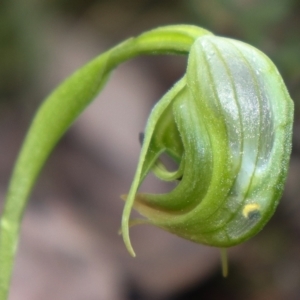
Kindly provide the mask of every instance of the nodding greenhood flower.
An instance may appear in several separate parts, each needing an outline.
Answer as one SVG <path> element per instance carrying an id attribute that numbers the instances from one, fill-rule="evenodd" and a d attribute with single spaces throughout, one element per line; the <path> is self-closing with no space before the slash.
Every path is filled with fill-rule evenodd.
<path id="1" fill-rule="evenodd" d="M 149 223 L 195 242 L 223 248 L 238 244 L 256 234 L 265 224 L 274 212 L 282 193 L 287 171 L 291 149 L 293 105 L 282 79 L 273 63 L 262 53 L 249 45 L 233 40 L 214 36 L 204 28 L 188 25 L 172 25 L 158 28 L 129 39 L 103 53 L 85 65 L 60 84 L 45 100 L 35 115 L 19 154 L 12 174 L 0 223 L 0 299 L 7 299 L 8 291 L 22 218 L 30 193 L 43 166 L 57 142 L 72 123 L 104 87 L 113 69 L 123 62 L 139 55 L 174 54 L 188 54 L 187 73 L 155 106 L 149 118 L 146 128 L 138 167 L 126 201 L 122 219 L 122 232 L 124 241 L 130 253 L 134 255 L 129 236 L 129 226 L 138 223 Z M 138 188 L 151 170 L 163 181 L 177 181 L 177 186 L 167 194 L 137 194 Z M 178 171 L 170 172 L 158 158 L 164 153 L 168 154 L 178 165 Z M 130 221 L 130 214 L 134 206 L 146 219 Z M 223 259 L 223 266 L 226 274 L 226 266 Z"/>
<path id="2" fill-rule="evenodd" d="M 155 106 L 148 120 L 137 170 L 131 189 L 127 198 L 123 216 L 122 230 L 125 242 L 130 252 L 134 255 L 129 238 L 128 229 L 130 211 L 133 207 L 142 215 L 147 218 L 143 221 L 132 221 L 132 223 L 149 223 L 194 242 L 224 248 L 238 244 L 248 239 L 260 231 L 272 215 L 282 194 L 290 156 L 293 113 L 293 105 L 282 79 L 275 66 L 266 55 L 249 45 L 235 40 L 210 35 L 206 35 L 197 39 L 192 46 L 189 54 L 186 74 Z M 136 194 L 138 188 L 151 169 L 162 180 L 174 180 L 179 182 L 171 192 L 164 194 Z M 162 153 L 168 154 L 178 165 L 178 171 L 171 172 L 158 160 Z"/>

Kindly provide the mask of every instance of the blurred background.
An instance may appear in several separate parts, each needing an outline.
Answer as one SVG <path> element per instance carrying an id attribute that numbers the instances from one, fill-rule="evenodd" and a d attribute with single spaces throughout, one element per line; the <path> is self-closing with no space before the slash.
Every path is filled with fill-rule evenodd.
<path id="1" fill-rule="evenodd" d="M 164 0 L 0 0 L 0 191 L 2 204 L 12 167 L 27 128 L 38 106 L 49 92 L 65 77 L 98 54 L 125 39 L 157 26 L 182 23 L 202 26 L 219 35 L 240 39 L 261 49 L 274 61 L 281 73 L 295 102 L 294 144 L 288 181 L 283 198 L 274 217 L 261 233 L 246 243 L 229 250 L 230 269 L 228 279 L 221 278 L 219 250 L 189 242 L 155 228 L 139 226 L 131 230 L 131 238 L 138 256 L 134 259 L 129 256 L 118 233 L 123 204 L 118 196 L 128 191 L 133 177 L 140 149 L 138 135 L 143 129 L 152 105 L 185 73 L 186 57 L 140 57 L 119 67 L 101 95 L 82 115 L 63 138 L 49 160 L 35 189 L 25 214 L 9 300 L 84 300 L 132 300 L 231 299 L 300 299 L 300 184 L 300 125 L 299 121 L 300 81 L 300 2 L 296 0 Z M 156 192 L 162 192 L 169 188 L 150 177 L 143 188 Z"/>

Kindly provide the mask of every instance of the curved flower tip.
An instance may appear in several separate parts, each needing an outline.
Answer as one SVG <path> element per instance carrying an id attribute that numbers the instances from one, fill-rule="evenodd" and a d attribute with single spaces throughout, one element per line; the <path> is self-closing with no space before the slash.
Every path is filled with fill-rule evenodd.
<path id="1" fill-rule="evenodd" d="M 128 222 L 132 206 L 150 223 L 191 241 L 224 248 L 238 244 L 248 239 L 260 231 L 272 215 L 282 194 L 287 173 L 291 148 L 293 113 L 293 103 L 277 69 L 267 56 L 250 45 L 231 39 L 213 36 L 204 36 L 197 39 L 190 50 L 186 75 L 157 103 L 150 116 L 147 124 L 137 171 L 124 208 L 122 228 L 127 247 L 132 250 L 129 238 Z M 162 180 L 173 179 L 178 183 L 171 192 L 164 194 L 135 194 L 146 176 L 152 169 Z M 167 153 L 178 165 L 178 172 L 170 172 L 159 160 L 161 153 Z"/>

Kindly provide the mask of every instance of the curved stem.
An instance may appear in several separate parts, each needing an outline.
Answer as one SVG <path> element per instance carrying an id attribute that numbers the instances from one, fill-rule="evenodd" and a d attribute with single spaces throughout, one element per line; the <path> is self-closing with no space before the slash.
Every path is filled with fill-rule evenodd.
<path id="1" fill-rule="evenodd" d="M 145 33 L 135 38 L 131 38 L 99 56 L 84 66 L 63 82 L 46 100 L 41 106 L 36 115 L 29 130 L 16 163 L 9 186 L 0 226 L 0 300 L 7 299 L 8 291 L 15 253 L 17 246 L 21 220 L 31 191 L 39 173 L 55 145 L 68 128 L 83 110 L 103 88 L 112 70 L 121 63 L 136 56 L 146 54 L 154 55 L 161 54 L 187 54 L 194 41 L 200 36 L 210 34 L 209 32 L 194 26 L 179 25 L 163 27 Z"/>

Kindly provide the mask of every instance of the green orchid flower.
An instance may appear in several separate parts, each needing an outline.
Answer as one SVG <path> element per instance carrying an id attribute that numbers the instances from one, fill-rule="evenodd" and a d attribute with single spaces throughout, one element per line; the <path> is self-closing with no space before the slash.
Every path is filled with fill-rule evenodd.
<path id="1" fill-rule="evenodd" d="M 127 196 L 122 219 L 122 233 L 126 247 L 131 254 L 135 255 L 129 237 L 129 226 L 140 223 L 152 224 L 191 241 L 224 249 L 243 242 L 258 233 L 272 216 L 282 194 L 290 158 L 293 116 L 293 105 L 282 79 L 273 63 L 263 53 L 251 46 L 235 40 L 218 37 L 199 27 L 183 25 L 177 25 L 158 28 L 126 41 L 104 53 L 80 69 L 59 86 L 46 100 L 36 114 L 23 145 L 12 176 L 1 221 L 0 242 L 0 300 L 6 300 L 22 217 L 30 192 L 43 165 L 59 139 L 85 107 L 91 102 L 104 86 L 112 70 L 121 63 L 136 56 L 146 54 L 188 54 L 187 73 L 157 103 L 148 119 L 137 169 L 131 188 Z M 177 182 L 176 188 L 165 194 L 138 194 L 138 189 L 150 170 L 161 180 Z M 178 164 L 178 170 L 170 172 L 159 158 L 164 152 Z M 130 214 L 133 207 L 146 219 L 130 220 Z M 226 274 L 225 258 L 223 265 Z"/>
<path id="2" fill-rule="evenodd" d="M 185 75 L 158 103 L 149 117 L 138 167 L 133 184 L 127 199 L 123 215 L 122 229 L 125 243 L 131 254 L 135 255 L 129 241 L 128 225 L 129 216 L 132 206 L 146 218 L 146 223 L 150 223 L 189 240 L 207 245 L 225 248 L 239 244 L 258 233 L 272 216 L 282 194 L 290 157 L 293 113 L 293 105 L 282 79 L 273 63 L 263 53 L 251 46 L 235 40 L 212 36 L 203 36 L 196 40 L 189 53 L 187 71 Z M 136 194 L 138 188 L 152 167 L 161 180 L 180 179 L 175 189 L 166 194 Z M 156 163 L 162 153 L 167 153 L 179 166 L 177 172 L 169 172 L 163 165 L 157 170 Z"/>

